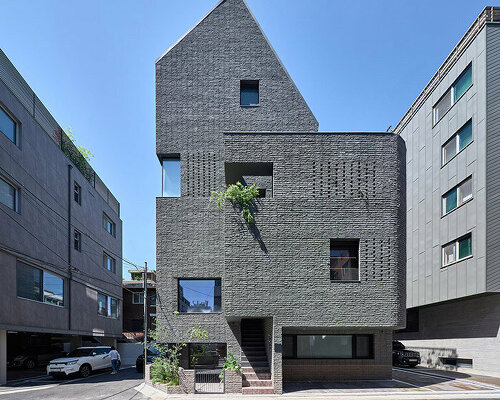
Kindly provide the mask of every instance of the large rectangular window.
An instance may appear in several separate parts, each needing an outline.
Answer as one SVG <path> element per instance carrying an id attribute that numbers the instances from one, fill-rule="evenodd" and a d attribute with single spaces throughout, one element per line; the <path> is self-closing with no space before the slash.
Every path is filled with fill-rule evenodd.
<path id="1" fill-rule="evenodd" d="M 97 309 L 98 315 L 107 317 L 112 318 L 118 318 L 118 300 L 110 296 L 105 295 L 101 293 L 98 293 L 97 302 Z"/>
<path id="2" fill-rule="evenodd" d="M 331 281 L 359 281 L 359 240 L 346 240 L 330 239 L 330 277 Z"/>
<path id="3" fill-rule="evenodd" d="M 462 73 L 453 84 L 433 107 L 433 123 L 436 124 L 448 111 L 462 96 L 472 85 L 472 64 L 469 65 Z"/>
<path id="4" fill-rule="evenodd" d="M 472 256 L 472 238 L 471 233 L 465 236 L 442 247 L 442 267 L 447 266 L 461 260 Z"/>
<path id="5" fill-rule="evenodd" d="M 18 261 L 17 263 L 16 272 L 17 296 L 23 298 L 41 302 L 62 307 L 64 306 L 64 282 L 63 278 L 43 270 Z"/>
<path id="6" fill-rule="evenodd" d="M 18 189 L 0 177 L 0 202 L 15 211 L 18 211 Z"/>
<path id="7" fill-rule="evenodd" d="M 113 236 L 116 237 L 116 224 L 112 221 L 113 220 L 109 217 L 104 213 L 103 214 L 103 226 L 105 230 Z"/>
<path id="8" fill-rule="evenodd" d="M 179 312 L 186 313 L 208 313 L 221 312 L 221 279 L 179 279 L 178 284 L 178 302 Z"/>
<path id="9" fill-rule="evenodd" d="M 170 157 L 162 159 L 162 197 L 181 197 L 181 166 L 180 157 Z"/>
<path id="10" fill-rule="evenodd" d="M 288 359 L 365 359 L 373 358 L 373 335 L 357 334 L 354 335 L 350 334 L 298 334 L 294 335 L 283 335 L 283 358 Z"/>
<path id="11" fill-rule="evenodd" d="M 16 121 L 11 117 L 7 111 L 0 107 L 0 132 L 1 132 L 10 139 L 13 143 L 17 145 L 18 140 L 17 136 L 17 132 L 18 128 Z"/>
<path id="12" fill-rule="evenodd" d="M 241 80 L 240 83 L 240 105 L 245 106 L 259 106 L 259 80 Z"/>
<path id="13" fill-rule="evenodd" d="M 469 120 L 466 124 L 459 129 L 442 147 L 442 165 L 446 164 L 460 152 L 471 143 L 473 138 L 472 133 L 472 120 Z"/>
<path id="14" fill-rule="evenodd" d="M 452 189 L 442 196 L 442 215 L 445 215 L 458 207 L 462 205 L 466 202 L 472 199 L 472 177 L 469 177 L 461 183 Z"/>

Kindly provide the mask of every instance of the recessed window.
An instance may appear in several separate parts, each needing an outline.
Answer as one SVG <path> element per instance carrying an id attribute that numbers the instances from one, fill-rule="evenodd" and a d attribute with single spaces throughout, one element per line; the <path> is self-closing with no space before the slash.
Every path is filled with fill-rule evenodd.
<path id="1" fill-rule="evenodd" d="M 104 251 L 103 258 L 104 267 L 108 270 L 114 273 L 116 273 L 116 260 L 112 257 L 107 254 Z"/>
<path id="2" fill-rule="evenodd" d="M 225 175 L 226 185 L 236 184 L 238 182 L 242 183 L 245 186 L 250 186 L 254 185 L 259 188 L 259 197 L 266 197 L 268 198 L 273 197 L 273 163 L 259 162 L 225 162 Z"/>
<path id="3" fill-rule="evenodd" d="M 288 359 L 368 359 L 373 358 L 373 335 L 367 335 L 337 334 L 333 335 L 323 334 L 314 334 L 308 335 L 298 334 L 296 335 L 283 335 L 283 358 Z"/>
<path id="4" fill-rule="evenodd" d="M 80 205 L 81 205 L 81 186 L 75 182 L 74 183 L 74 201 Z"/>
<path id="5" fill-rule="evenodd" d="M 0 202 L 15 211 L 18 211 L 18 195 L 19 191 L 16 187 L 9 183 L 7 181 L 0 177 Z"/>
<path id="6" fill-rule="evenodd" d="M 150 297 L 150 306 L 156 306 L 156 293 L 152 293 Z"/>
<path id="7" fill-rule="evenodd" d="M 17 135 L 18 127 L 16 121 L 11 117 L 7 111 L 0 107 L 0 132 L 1 132 L 10 139 L 13 143 L 17 145 L 18 139 Z"/>
<path id="8" fill-rule="evenodd" d="M 448 111 L 461 97 L 472 85 L 472 64 L 469 65 L 462 73 L 459 77 L 440 99 L 433 108 L 433 123 L 436 124 Z"/>
<path id="9" fill-rule="evenodd" d="M 81 252 L 81 243 L 82 239 L 81 237 L 81 233 L 75 229 L 74 232 L 74 249 L 80 252 Z"/>
<path id="10" fill-rule="evenodd" d="M 180 279 L 178 282 L 178 302 L 179 312 L 184 313 L 208 313 L 221 312 L 221 279 Z"/>
<path id="11" fill-rule="evenodd" d="M 452 211 L 466 202 L 472 199 L 472 177 L 470 177 L 452 189 L 442 196 L 442 214 L 444 215 Z"/>
<path id="12" fill-rule="evenodd" d="M 359 240 L 344 240 L 330 239 L 330 277 L 331 281 L 359 281 Z"/>
<path id="13" fill-rule="evenodd" d="M 135 304 L 144 304 L 144 294 L 141 292 L 136 292 L 134 293 L 133 294 L 132 303 Z"/>
<path id="14" fill-rule="evenodd" d="M 64 306 L 64 282 L 63 278 L 38 268 L 31 266 L 20 261 L 17 261 L 16 272 L 17 292 L 17 296 L 23 298 L 62 307 Z"/>
<path id="15" fill-rule="evenodd" d="M 181 193 L 181 166 L 180 157 L 167 157 L 162 160 L 162 197 L 180 197 Z"/>
<path id="16" fill-rule="evenodd" d="M 103 215 L 103 226 L 105 230 L 113 236 L 116 237 L 116 225 L 104 212 Z"/>
<path id="17" fill-rule="evenodd" d="M 472 256 L 472 239 L 471 234 L 469 234 L 457 240 L 442 247 L 443 259 L 442 266 L 447 266 L 468 257 Z"/>
<path id="18" fill-rule="evenodd" d="M 259 106 L 259 80 L 241 80 L 240 83 L 240 105 L 245 106 Z"/>
<path id="19" fill-rule="evenodd" d="M 455 133 L 442 147 L 442 165 L 446 164 L 469 144 L 472 142 L 472 120 L 469 120 L 466 124 Z"/>
<path id="20" fill-rule="evenodd" d="M 107 317 L 112 318 L 118 318 L 118 300 L 110 296 L 105 295 L 101 293 L 98 293 L 97 304 L 98 310 L 97 308 L 98 315 Z"/>

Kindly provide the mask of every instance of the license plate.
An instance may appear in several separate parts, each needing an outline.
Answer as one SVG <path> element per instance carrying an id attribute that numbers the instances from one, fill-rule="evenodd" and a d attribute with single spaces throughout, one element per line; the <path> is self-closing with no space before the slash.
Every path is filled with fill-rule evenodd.
<path id="1" fill-rule="evenodd" d="M 417 362 L 417 359 L 413 358 L 407 360 L 410 362 Z"/>

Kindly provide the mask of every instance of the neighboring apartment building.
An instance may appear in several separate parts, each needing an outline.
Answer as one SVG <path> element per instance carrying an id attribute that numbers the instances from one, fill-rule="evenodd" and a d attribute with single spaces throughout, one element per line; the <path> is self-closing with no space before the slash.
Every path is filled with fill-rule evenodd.
<path id="1" fill-rule="evenodd" d="M 499 221 L 500 199 L 500 118 L 500 8 L 486 7 L 439 69 L 394 130 L 407 142 L 407 290 L 408 324 L 406 330 L 396 336 L 407 345 L 420 350 L 425 365 L 447 368 L 472 368 L 479 372 L 500 374 L 500 266 L 496 256 L 500 251 L 500 225 Z"/>
<path id="2" fill-rule="evenodd" d="M 120 219 L 118 202 L 79 152 L 3 52 L 0 49 L 0 266 L 2 273 L 0 291 L 0 382 L 5 380 L 6 351 L 13 356 L 21 347 L 58 344 L 66 350 L 86 342 L 114 342 L 122 333 L 121 311 L 122 281 L 121 261 L 122 253 L 122 223 Z"/>
<path id="3" fill-rule="evenodd" d="M 223 0 L 156 62 L 157 155 L 163 167 L 163 196 L 157 199 L 157 227 L 158 323 L 169 328 L 165 341 L 173 342 L 186 335 L 191 327 L 200 326 L 207 329 L 213 355 L 223 356 L 230 351 L 243 366 L 243 383 L 235 390 L 244 393 L 281 393 L 285 382 L 391 378 L 391 346 L 393 331 L 404 326 L 405 270 L 405 146 L 400 136 L 389 133 L 336 133 L 318 132 L 318 123 L 243 0 Z M 239 211 L 227 204 L 222 213 L 209 201 L 211 192 L 238 181 L 262 188 L 254 212 L 255 224 L 245 223 Z M 197 343 L 188 347 L 191 355 Z"/>
<path id="4" fill-rule="evenodd" d="M 131 277 L 131 281 L 123 281 L 123 334 L 129 341 L 143 341 L 144 337 L 144 272 L 139 270 L 129 270 Z M 156 271 L 148 271 L 147 276 L 147 292 L 148 330 L 154 329 L 156 325 Z"/>

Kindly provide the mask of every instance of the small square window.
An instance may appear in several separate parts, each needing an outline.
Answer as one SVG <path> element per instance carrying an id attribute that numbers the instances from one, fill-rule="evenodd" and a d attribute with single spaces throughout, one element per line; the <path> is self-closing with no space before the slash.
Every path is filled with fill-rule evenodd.
<path id="1" fill-rule="evenodd" d="M 74 232 L 74 249 L 80 252 L 81 252 L 81 233 L 75 229 Z"/>
<path id="2" fill-rule="evenodd" d="M 80 205 L 81 205 L 81 186 L 74 182 L 74 201 Z"/>
<path id="3" fill-rule="evenodd" d="M 330 244 L 330 277 L 331 281 L 359 281 L 359 240 L 341 240 L 331 239 Z"/>
<path id="4" fill-rule="evenodd" d="M 135 304 L 144 304 L 144 296 L 143 292 L 135 292 L 134 294 L 133 292 L 133 296 L 132 303 Z"/>
<path id="5" fill-rule="evenodd" d="M 259 80 L 241 80 L 240 83 L 240 106 L 259 106 Z"/>

